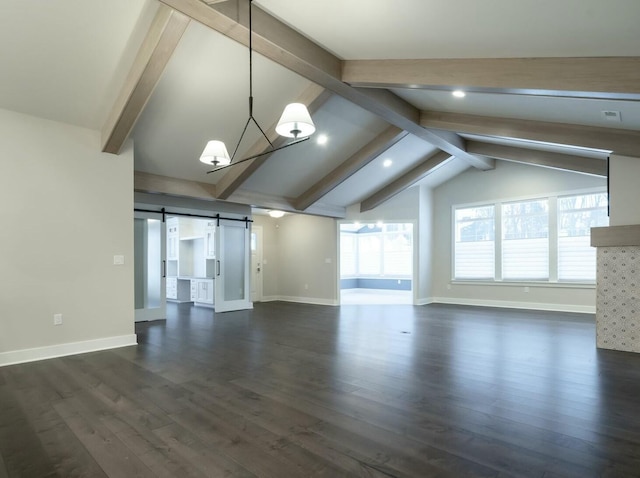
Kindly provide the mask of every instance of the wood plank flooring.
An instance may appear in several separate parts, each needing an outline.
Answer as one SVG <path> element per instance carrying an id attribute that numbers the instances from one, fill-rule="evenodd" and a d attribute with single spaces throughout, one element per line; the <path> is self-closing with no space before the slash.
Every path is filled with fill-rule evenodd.
<path id="1" fill-rule="evenodd" d="M 345 477 L 640 477 L 640 355 L 595 349 L 593 316 L 587 315 L 439 305 L 422 306 L 392 305 L 326 307 L 275 302 L 255 305 L 255 310 L 214 315 L 209 309 L 169 303 L 169 320 L 137 325 L 139 346 L 0 368 L 0 477 Z"/>

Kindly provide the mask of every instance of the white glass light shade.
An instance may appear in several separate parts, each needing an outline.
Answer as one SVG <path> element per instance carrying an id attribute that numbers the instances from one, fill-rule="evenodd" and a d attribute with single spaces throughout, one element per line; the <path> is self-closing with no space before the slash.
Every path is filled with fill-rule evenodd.
<path id="1" fill-rule="evenodd" d="M 277 210 L 271 210 L 270 212 L 269 210 L 269 215 L 273 218 L 279 218 L 283 217 L 285 213 L 283 211 Z"/>
<path id="2" fill-rule="evenodd" d="M 305 105 L 300 103 L 291 103 L 285 107 L 285 109 L 276 127 L 276 132 L 281 136 L 293 138 L 304 138 L 309 136 L 315 132 L 315 126 Z"/>
<path id="3" fill-rule="evenodd" d="M 200 161 L 206 164 L 216 166 L 224 166 L 229 165 L 231 161 L 226 146 L 222 141 L 216 140 L 210 140 L 207 144 L 200 158 Z"/>

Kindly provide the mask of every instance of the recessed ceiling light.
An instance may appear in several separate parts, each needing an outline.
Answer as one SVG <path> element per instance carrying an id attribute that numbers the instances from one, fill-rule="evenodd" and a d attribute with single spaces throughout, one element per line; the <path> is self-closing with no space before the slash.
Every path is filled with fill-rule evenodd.
<path id="1" fill-rule="evenodd" d="M 317 137 L 317 144 L 322 145 L 326 144 L 328 141 L 328 139 L 327 135 L 322 134 Z"/>
<path id="2" fill-rule="evenodd" d="M 393 163 L 394 162 L 390 159 L 385 159 L 383 163 L 383 167 L 387 168 L 391 166 Z"/>
<path id="3" fill-rule="evenodd" d="M 452 92 L 452 95 L 457 98 L 463 98 L 467 95 L 466 94 L 464 91 L 460 90 L 456 90 Z"/>

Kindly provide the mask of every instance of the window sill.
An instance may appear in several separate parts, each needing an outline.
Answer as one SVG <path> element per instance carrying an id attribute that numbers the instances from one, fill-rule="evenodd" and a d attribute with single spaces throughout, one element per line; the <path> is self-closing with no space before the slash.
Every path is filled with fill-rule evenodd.
<path id="1" fill-rule="evenodd" d="M 553 288 L 591 289 L 595 289 L 597 284 L 589 282 L 553 282 L 531 281 L 501 281 L 479 280 L 451 280 L 450 285 L 471 285 L 494 286 L 530 287 Z"/>

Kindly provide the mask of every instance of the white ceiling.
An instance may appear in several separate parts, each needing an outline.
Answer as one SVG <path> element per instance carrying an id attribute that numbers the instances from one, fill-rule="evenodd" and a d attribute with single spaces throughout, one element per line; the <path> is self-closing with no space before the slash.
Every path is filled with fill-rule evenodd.
<path id="1" fill-rule="evenodd" d="M 93 129 L 101 128 L 123 82 L 139 45 L 147 31 L 159 4 L 153 0 L 59 0 L 53 1 L 31 0 L 0 0 L 0 66 L 0 107 L 44 118 Z"/>
<path id="2" fill-rule="evenodd" d="M 307 0 L 303 1 L 283 0 L 255 0 L 258 5 L 343 59 L 458 58 L 613 56 L 637 56 L 640 43 L 640 2 L 636 0 L 404 0 Z"/>
<path id="3" fill-rule="evenodd" d="M 394 58 L 490 58 L 505 57 L 638 56 L 640 0 L 402 0 L 304 0 L 254 0 L 256 4 L 343 59 Z M 0 62 L 0 107 L 97 130 L 101 129 L 160 3 L 156 0 L 19 0 L 0 0 Z M 205 174 L 209 167 L 197 160 L 208 139 L 223 139 L 232 153 L 248 115 L 248 49 L 192 20 L 133 131 L 136 170 L 175 178 L 215 183 L 226 173 Z M 294 199 L 387 128 L 387 122 L 334 95 L 314 115 L 319 134 L 327 134 L 329 141 L 322 147 L 314 141 L 275 153 L 242 186 L 243 193 Z M 461 101 L 444 91 L 398 89 L 393 92 L 419 109 L 640 130 L 640 101 L 602 100 L 471 92 Z M 409 135 L 320 200 L 331 207 L 346 207 L 364 199 L 403 174 L 436 149 L 425 142 Z M 285 104 L 297 98 L 311 82 L 254 53 L 255 118 L 267 129 L 277 120 Z M 577 149 L 505 138 L 465 135 L 467 139 L 574 154 Z M 420 182 L 435 187 L 467 168 L 469 164 L 455 157 Z M 240 158 L 260 135 L 251 127 L 238 153 Z M 604 110 L 621 111 L 622 123 L 605 123 L 600 113 Z M 380 165 L 387 156 L 395 159 L 391 169 Z M 579 151 L 583 155 L 602 158 L 603 152 Z"/>

